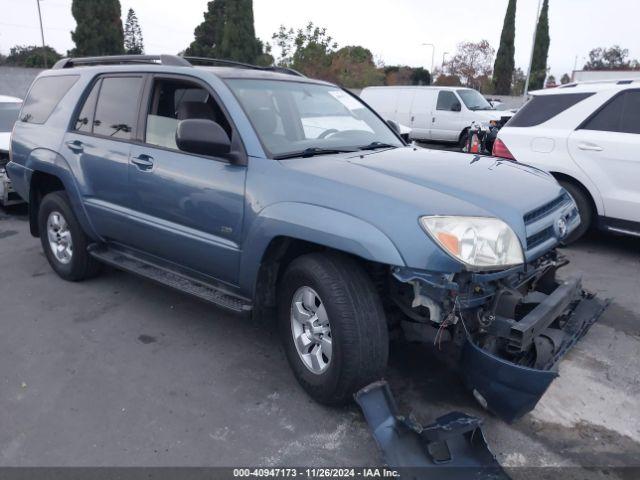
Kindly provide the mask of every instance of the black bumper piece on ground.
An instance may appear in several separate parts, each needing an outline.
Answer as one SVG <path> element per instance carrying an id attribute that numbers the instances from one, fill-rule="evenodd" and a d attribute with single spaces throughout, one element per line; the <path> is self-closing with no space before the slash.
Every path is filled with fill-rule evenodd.
<path id="1" fill-rule="evenodd" d="M 507 480 L 511 478 L 506 474 L 489 449 L 481 428 L 481 420 L 462 413 L 452 412 L 439 418 L 431 425 L 423 426 L 410 419 L 399 415 L 394 399 L 387 383 L 382 380 L 371 384 L 356 393 L 355 398 L 362 410 L 376 441 L 383 454 L 385 465 L 398 470 L 402 478 L 432 480 L 468 480 L 472 479 L 485 480 Z"/>
<path id="2" fill-rule="evenodd" d="M 596 299 L 582 291 L 579 279 L 570 279 L 562 284 L 542 301 L 534 310 L 518 322 L 512 322 L 508 340 L 511 347 L 515 350 L 536 341 L 536 337 L 541 336 L 553 339 L 555 343 L 545 356 L 547 360 L 537 368 L 532 368 L 515 364 L 483 350 L 467 338 L 462 350 L 460 366 L 460 372 L 467 386 L 483 406 L 505 421 L 512 422 L 532 410 L 554 379 L 558 376 L 557 369 L 558 362 L 586 333 L 607 307 L 609 302 Z M 557 328 L 548 328 L 556 318 L 577 298 L 579 298 L 561 329 Z M 549 342 L 536 343 L 539 349 Z"/>

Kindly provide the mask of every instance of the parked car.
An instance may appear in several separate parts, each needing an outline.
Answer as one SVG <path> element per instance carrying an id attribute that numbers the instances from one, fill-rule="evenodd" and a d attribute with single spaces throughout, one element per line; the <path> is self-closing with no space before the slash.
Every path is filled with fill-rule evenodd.
<path id="1" fill-rule="evenodd" d="M 355 391 L 384 374 L 391 334 L 438 346 L 457 366 L 479 402 L 510 420 L 532 409 L 553 378 L 555 363 L 592 324 L 604 307 L 582 290 L 580 279 L 557 280 L 555 271 L 566 263 L 554 247 L 580 223 L 575 205 L 551 175 L 519 163 L 407 146 L 388 123 L 345 89 L 285 71 L 210 60 L 211 66 L 193 66 L 187 58 L 172 56 L 129 56 L 60 60 L 52 70 L 41 73 L 30 89 L 12 136 L 12 159 L 7 168 L 18 192 L 29 204 L 30 233 L 40 237 L 50 267 L 63 279 L 77 281 L 97 275 L 103 262 L 151 279 L 239 313 L 252 311 L 256 316 L 277 308 L 278 326 L 289 363 L 300 384 L 317 401 L 334 404 L 350 401 Z M 265 331 L 276 327 L 264 319 Z"/>
<path id="2" fill-rule="evenodd" d="M 22 203 L 22 199 L 14 192 L 10 181 L 5 172 L 5 167 L 9 159 L 10 141 L 10 137 L 13 126 L 17 118 L 22 105 L 22 99 L 10 96 L 0 95 L 0 205 L 5 206 Z"/>
<path id="3" fill-rule="evenodd" d="M 361 93 L 361 98 L 383 117 L 411 128 L 411 139 L 426 141 L 438 141 L 458 143 L 461 148 L 467 144 L 469 128 L 473 122 L 487 126 L 493 123 L 504 122 L 512 115 L 507 112 L 499 112 L 477 91 L 469 88 L 455 87 L 403 86 L 386 86 L 381 87 L 366 87 Z"/>
<path id="4" fill-rule="evenodd" d="M 517 160 L 550 171 L 577 203 L 582 223 L 568 238 L 569 242 L 578 239 L 592 226 L 615 233 L 640 236 L 640 79 L 566 84 L 556 88 L 531 92 L 532 98 L 499 132 L 493 151 L 494 155 Z"/>

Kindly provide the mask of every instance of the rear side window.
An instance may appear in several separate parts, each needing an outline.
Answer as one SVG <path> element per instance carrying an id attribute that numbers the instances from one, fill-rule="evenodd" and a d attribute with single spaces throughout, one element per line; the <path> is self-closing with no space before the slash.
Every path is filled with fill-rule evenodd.
<path id="1" fill-rule="evenodd" d="M 63 97 L 80 77 L 75 75 L 71 76 L 66 76 L 56 76 L 44 77 L 37 79 L 31 88 L 28 96 L 25 101 L 21 112 L 20 119 L 22 122 L 29 123 L 41 124 L 45 123 L 55 108 Z"/>
<path id="2" fill-rule="evenodd" d="M 96 82 L 86 100 L 75 122 L 75 130 L 88 133 L 92 132 L 94 118 L 94 114 L 96 102 L 101 83 L 101 81 Z"/>
<path id="3" fill-rule="evenodd" d="M 452 111 L 453 105 L 459 103 L 457 98 L 453 92 L 447 91 L 440 91 L 438 95 L 436 110 Z"/>
<path id="4" fill-rule="evenodd" d="M 142 77 L 108 77 L 103 78 L 95 111 L 93 126 L 93 134 L 128 140 L 132 138 L 136 123 L 140 94 L 143 83 Z"/>
<path id="5" fill-rule="evenodd" d="M 590 118 L 580 127 L 581 129 L 625 133 L 629 133 L 640 134 L 640 91 L 633 90 L 624 92 L 619 94 L 606 104 Z"/>
<path id="6" fill-rule="evenodd" d="M 593 95 L 595 93 L 572 93 L 568 94 L 556 94 L 535 96 L 516 113 L 507 124 L 510 127 L 526 127 L 538 125 L 547 121 L 583 100 Z"/>

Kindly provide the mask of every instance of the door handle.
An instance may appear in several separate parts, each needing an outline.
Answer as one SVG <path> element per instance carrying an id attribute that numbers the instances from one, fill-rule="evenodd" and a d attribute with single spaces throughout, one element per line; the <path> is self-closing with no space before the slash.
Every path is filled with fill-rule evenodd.
<path id="1" fill-rule="evenodd" d="M 154 165 L 153 157 L 145 154 L 140 155 L 131 159 L 132 163 L 134 163 L 140 170 L 147 171 L 152 169 Z"/>
<path id="2" fill-rule="evenodd" d="M 432 117 L 432 123 L 435 123 L 436 118 L 434 117 Z"/>
<path id="3" fill-rule="evenodd" d="M 73 152 L 77 154 L 83 152 L 84 147 L 83 143 L 79 140 L 72 140 L 74 141 L 70 141 L 66 142 L 66 146 Z"/>
<path id="4" fill-rule="evenodd" d="M 597 145 L 588 143 L 578 143 L 577 146 L 580 150 L 589 151 L 601 151 L 604 149 L 603 148 Z"/>

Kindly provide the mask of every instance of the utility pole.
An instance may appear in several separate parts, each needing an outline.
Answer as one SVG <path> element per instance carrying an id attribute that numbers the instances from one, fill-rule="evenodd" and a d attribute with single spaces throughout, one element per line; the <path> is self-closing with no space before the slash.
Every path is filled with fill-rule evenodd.
<path id="1" fill-rule="evenodd" d="M 433 75 L 434 62 L 435 48 L 434 44 L 430 43 L 423 43 L 422 46 L 430 46 L 432 50 L 431 60 L 431 64 L 430 75 Z"/>
<path id="2" fill-rule="evenodd" d="M 42 51 L 44 66 L 45 70 L 47 67 L 47 60 L 46 53 L 44 35 L 43 30 L 42 15 L 41 17 L 40 1 L 42 0 L 36 0 L 38 11 L 40 26 L 42 45 Z"/>
<path id="3" fill-rule="evenodd" d="M 536 39 L 537 29 L 540 12 L 541 0 L 538 0 L 538 4 L 536 12 L 536 20 L 534 25 L 533 36 L 529 66 L 527 73 L 525 85 L 524 90 L 524 97 L 526 97 L 528 93 L 528 89 L 530 80 L 531 70 Z"/>

